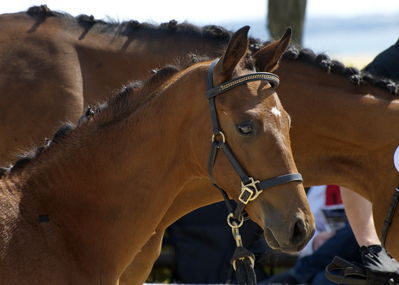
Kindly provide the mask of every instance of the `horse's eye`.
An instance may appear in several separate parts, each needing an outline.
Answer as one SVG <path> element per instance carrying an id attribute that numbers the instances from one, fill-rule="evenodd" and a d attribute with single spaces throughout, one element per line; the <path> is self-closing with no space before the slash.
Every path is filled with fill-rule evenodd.
<path id="1" fill-rule="evenodd" d="M 246 135 L 255 135 L 256 133 L 256 131 L 253 122 L 249 121 L 245 122 L 244 122 L 237 125 L 237 130 L 241 133 L 239 134 Z"/>

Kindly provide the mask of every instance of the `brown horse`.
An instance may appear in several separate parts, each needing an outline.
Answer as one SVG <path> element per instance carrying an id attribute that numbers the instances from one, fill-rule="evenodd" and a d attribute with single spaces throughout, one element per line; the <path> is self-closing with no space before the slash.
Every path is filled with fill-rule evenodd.
<path id="1" fill-rule="evenodd" d="M 70 16 L 53 12 L 43 7 L 33 7 L 26 13 L 0 15 L 0 25 L 4 30 L 0 34 L 0 84 L 1 88 L 0 113 L 0 165 L 5 165 L 14 161 L 14 156 L 24 148 L 41 143 L 44 137 L 48 137 L 54 132 L 58 125 L 66 120 L 75 121 L 80 117 L 85 107 L 107 98 L 111 91 L 115 90 L 132 79 L 141 80 L 149 76 L 152 69 L 162 67 L 191 52 L 212 56 L 221 55 L 230 37 L 228 33 L 218 35 L 219 30 L 212 27 L 207 30 L 192 33 L 197 42 L 187 41 L 187 33 L 191 34 L 192 27 L 186 33 L 183 27 L 176 26 L 173 22 L 160 28 L 149 25 L 141 25 L 134 21 L 116 25 L 96 21 L 91 17 L 81 16 L 76 19 Z M 198 40 L 204 40 L 202 45 L 198 45 Z M 223 39 L 221 44 L 219 39 L 220 35 Z M 216 48 L 215 52 L 209 53 Z"/>
<path id="2" fill-rule="evenodd" d="M 279 88 L 279 96 L 292 119 L 291 137 L 293 150 L 298 168 L 304 175 L 306 185 L 338 184 L 353 189 L 373 203 L 373 213 L 378 233 L 380 233 L 393 194 L 399 183 L 399 177 L 393 163 L 393 154 L 399 143 L 399 133 L 394 131 L 399 125 L 399 84 L 367 74 L 362 74 L 352 68 L 348 68 L 336 61 L 331 60 L 325 55 L 315 55 L 309 50 L 291 50 L 287 51 L 278 69 L 282 83 Z M 156 258 L 153 254 L 160 251 L 160 245 L 165 228 L 160 228 L 127 269 L 121 279 L 121 284 L 130 284 L 132 277 L 141 275 L 143 282 L 148 274 L 146 271 Z M 396 213 L 387 235 L 386 247 L 397 259 L 399 256 L 399 240 L 395 238 L 399 230 L 399 214 Z M 189 200 L 202 185 L 191 183 L 180 193 L 179 198 L 183 201 Z M 165 216 L 163 225 L 167 225 L 179 218 L 168 212 Z M 253 57 L 258 58 L 257 62 L 263 62 L 259 59 L 264 53 L 260 52 Z"/>
<path id="3" fill-rule="evenodd" d="M 65 119 L 75 120 L 80 116 L 83 106 L 105 97 L 111 91 L 132 78 L 147 78 L 150 70 L 176 60 L 183 60 L 188 52 L 216 55 L 226 46 L 230 36 L 228 32 L 218 27 L 208 27 L 200 28 L 172 21 L 157 27 L 132 21 L 119 24 L 109 24 L 87 16 L 72 17 L 65 14 L 53 12 L 44 7 L 33 7 L 26 13 L 13 14 L 0 16 L 0 23 L 3 28 L 0 32 L 0 86 L 1 90 L 0 107 L 0 162 L 12 161 L 12 153 L 31 142 L 40 142 L 44 136 L 49 136 L 56 125 Z M 280 65 L 279 73 L 282 80 L 278 95 L 292 118 L 293 129 L 291 133 L 292 145 L 298 167 L 305 179 L 305 185 L 328 184 L 338 184 L 355 190 L 372 202 L 377 229 L 380 231 L 393 189 L 399 184 L 399 178 L 392 162 L 393 152 L 399 140 L 399 135 L 395 130 L 399 123 L 398 98 L 392 92 L 394 85 L 369 75 L 362 74 L 322 55 L 317 56 L 305 50 L 299 52 L 290 50 Z M 396 214 L 385 245 L 394 257 L 399 258 L 399 240 L 393 238 L 399 231 L 399 218 Z M 153 261 L 161 234 L 157 233 L 146 246 L 150 253 L 141 253 L 134 263 L 141 264 Z M 194 188 L 203 186 L 193 182 L 178 196 L 183 202 L 192 193 L 196 198 Z M 170 214 L 164 218 L 168 223 L 177 218 Z M 159 46 L 165 47 L 161 52 Z"/>
<path id="4" fill-rule="evenodd" d="M 15 167 L 0 180 L 0 284 L 118 284 L 119 276 L 155 232 L 167 211 L 172 212 L 171 205 L 176 203 L 176 212 L 183 208 L 188 211 L 221 200 L 221 195 L 204 187 L 197 194 L 202 197 L 197 202 L 193 197 L 182 207 L 176 199 L 181 189 L 192 182 L 208 185 L 207 161 L 213 125 L 214 144 L 226 152 L 226 156 L 218 155 L 214 164 L 216 181 L 235 199 L 242 201 L 246 199 L 236 186 L 245 171 L 260 179 L 276 177 L 286 174 L 293 175 L 297 170 L 290 150 L 289 131 L 290 118 L 282 107 L 273 87 L 277 84 L 276 77 L 269 73 L 252 73 L 252 60 L 246 57 L 248 27 L 244 27 L 234 34 L 224 54 L 217 62 L 201 61 L 179 71 L 170 66 L 159 71 L 143 85 L 132 84 L 97 110 L 86 115 L 75 129 L 64 127 L 58 131 L 51 142 L 36 150 L 33 158 Z M 245 207 L 249 214 L 269 235 L 265 236 L 284 250 L 300 250 L 313 234 L 313 221 L 302 184 L 298 179 L 291 179 L 286 183 L 273 186 L 268 191 L 256 193 L 257 186 L 249 186 L 243 190 L 260 195 Z M 284 52 L 290 38 L 288 33 L 282 40 L 263 49 L 274 54 L 269 63 L 273 65 Z M 255 185 L 264 185 L 269 179 Z"/>

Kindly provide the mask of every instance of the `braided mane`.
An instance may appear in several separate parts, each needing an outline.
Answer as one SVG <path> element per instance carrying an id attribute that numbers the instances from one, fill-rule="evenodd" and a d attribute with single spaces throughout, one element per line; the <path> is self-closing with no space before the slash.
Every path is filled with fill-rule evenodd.
<path id="1" fill-rule="evenodd" d="M 84 28 L 85 32 L 93 30 L 104 33 L 116 33 L 120 35 L 129 36 L 136 32 L 147 33 L 154 33 L 158 36 L 178 35 L 199 40 L 210 40 L 225 46 L 233 33 L 222 27 L 212 25 L 200 27 L 187 23 L 178 23 L 174 20 L 158 25 L 143 23 L 133 20 L 120 23 L 116 22 L 112 23 L 96 19 L 92 16 L 82 15 L 75 17 L 63 12 L 52 11 L 45 5 L 30 7 L 26 13 L 42 23 L 47 17 L 59 17 L 75 23 Z M 145 82 L 135 81 L 125 86 L 105 103 L 93 108 L 89 106 L 79 121 L 78 126 L 90 122 L 92 118 L 103 112 L 102 126 L 121 120 L 133 112 L 139 106 L 152 98 L 151 95 L 155 89 L 182 68 L 170 65 L 161 69 L 153 71 L 153 75 Z M 351 82 L 356 85 L 367 84 L 381 88 L 393 94 L 399 94 L 399 83 L 390 79 L 379 77 L 364 71 L 360 71 L 353 67 L 347 67 L 339 61 L 330 59 L 326 54 L 315 54 L 311 49 L 297 49 L 291 46 L 283 56 L 283 60 L 297 61 L 313 65 L 329 73 L 336 74 L 346 77 Z M 38 156 L 51 146 L 60 142 L 76 128 L 74 124 L 68 122 L 58 129 L 51 139 L 46 139 L 43 145 L 20 156 L 14 165 L 7 167 L 0 167 L 0 177 L 24 168 L 33 159 Z M 266 43 L 254 38 L 250 38 L 250 49 L 253 54 Z M 190 55 L 192 64 L 205 59 Z M 247 57 L 245 64 L 251 70 L 251 58 Z"/>

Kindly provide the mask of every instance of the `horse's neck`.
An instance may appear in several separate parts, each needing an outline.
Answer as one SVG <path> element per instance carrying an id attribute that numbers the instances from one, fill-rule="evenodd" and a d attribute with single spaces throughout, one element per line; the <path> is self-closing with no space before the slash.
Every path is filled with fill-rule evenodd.
<path id="1" fill-rule="evenodd" d="M 192 142 L 193 138 L 204 137 L 197 132 L 200 128 L 192 118 L 203 117 L 204 110 L 192 111 L 200 106 L 206 107 L 206 101 L 202 94 L 197 94 L 196 89 L 201 87 L 190 88 L 183 96 L 176 96 L 177 90 L 185 91 L 183 87 L 175 86 L 168 89 L 171 93 L 160 95 L 139 108 L 126 119 L 109 123 L 104 126 L 98 125 L 91 127 L 89 122 L 87 126 L 82 126 L 73 134 L 64 138 L 62 142 L 45 152 L 32 163 L 33 172 L 24 187 L 38 197 L 43 206 L 41 211 L 48 215 L 50 220 L 59 225 L 63 236 L 74 252 L 79 252 L 79 256 L 89 259 L 94 257 L 98 262 L 96 266 L 100 269 L 107 267 L 121 270 L 152 234 L 167 209 L 185 183 L 199 174 L 193 163 L 192 147 L 199 146 Z M 192 211 L 195 207 L 195 201 L 187 201 L 191 206 Z"/>
<path id="2" fill-rule="evenodd" d="M 294 153 L 298 168 L 304 174 L 306 183 L 311 185 L 324 184 L 337 184 L 357 190 L 371 199 L 370 192 L 381 186 L 379 179 L 369 179 L 380 174 L 384 176 L 389 175 L 394 179 L 388 179 L 381 184 L 385 185 L 390 181 L 390 187 L 395 184 L 396 174 L 393 167 L 392 157 L 394 149 L 399 143 L 399 132 L 395 131 L 399 128 L 399 100 L 388 100 L 391 95 L 381 89 L 370 86 L 356 86 L 343 76 L 330 74 L 312 65 L 293 61 L 284 61 L 279 71 L 281 76 L 281 84 L 279 92 L 282 103 L 292 117 L 293 125 L 291 134 Z"/>
<path id="3" fill-rule="evenodd" d="M 129 36 L 118 34 L 112 32 L 106 33 L 100 33 L 94 28 L 84 39 L 80 40 L 75 43 L 81 67 L 84 84 L 84 95 L 86 104 L 91 104 L 101 99 L 105 99 L 111 91 L 131 80 L 142 80 L 147 78 L 150 74 L 152 70 L 163 66 L 167 64 L 172 64 L 179 62 L 189 61 L 189 54 L 193 53 L 201 55 L 205 54 L 210 56 L 219 54 L 222 46 L 227 43 L 220 43 L 211 40 L 205 41 L 198 37 L 191 38 L 188 34 L 189 40 L 184 35 L 172 34 L 166 31 L 150 31 L 136 32 Z"/>

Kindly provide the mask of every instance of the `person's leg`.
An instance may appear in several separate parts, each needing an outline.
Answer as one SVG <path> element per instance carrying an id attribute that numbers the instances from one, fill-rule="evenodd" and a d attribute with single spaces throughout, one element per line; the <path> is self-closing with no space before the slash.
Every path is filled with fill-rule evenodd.
<path id="1" fill-rule="evenodd" d="M 231 230 L 226 222 L 227 210 L 224 202 L 219 202 L 196 210 L 182 217 L 168 228 L 168 232 L 171 243 L 175 250 L 176 262 L 175 281 L 179 283 L 197 283 L 195 284 L 224 283 L 228 279 L 231 272 L 231 267 L 230 260 L 233 254 L 235 244 L 231 234 Z"/>
<path id="2" fill-rule="evenodd" d="M 345 259 L 353 261 L 360 261 L 359 248 L 350 226 L 347 223 L 342 229 L 338 230 L 334 236 L 328 240 L 312 254 L 299 259 L 294 268 L 292 269 L 291 274 L 299 281 L 307 283 L 310 283 L 319 272 L 324 272 L 325 267 L 327 266 L 336 255 L 340 256 Z"/>
<path id="3" fill-rule="evenodd" d="M 341 192 L 347 217 L 351 226 L 357 242 L 360 247 L 360 252 L 362 264 L 372 272 L 382 273 L 380 272 L 388 273 L 399 271 L 399 264 L 395 259 L 391 258 L 384 248 L 382 246 L 375 229 L 373 216 L 372 215 L 372 205 L 369 201 L 352 191 L 348 189 L 341 188 Z"/>
<path id="4" fill-rule="evenodd" d="M 324 271 L 320 271 L 322 272 L 318 272 L 310 284 L 313 285 L 335 285 L 337 284 L 333 282 L 328 280 L 325 276 L 325 275 Z"/>
<path id="5" fill-rule="evenodd" d="M 341 194 L 345 208 L 346 215 L 351 226 L 352 230 L 359 245 L 360 246 L 380 245 L 381 243 L 376 232 L 374 224 L 374 220 L 372 214 L 372 204 L 367 200 L 358 194 L 354 192 L 349 189 L 341 187 Z"/>
<path id="6" fill-rule="evenodd" d="M 300 258 L 296 263 L 294 267 L 287 272 L 272 277 L 265 282 L 265 284 L 273 284 L 277 283 L 290 284 L 311 284 L 312 280 L 321 272 L 324 272 L 325 267 L 330 263 L 334 256 L 338 255 L 346 259 L 353 261 L 360 261 L 360 256 L 357 243 L 348 223 L 342 229 L 338 230 L 334 236 L 328 240 L 316 250 L 313 254 Z"/>

